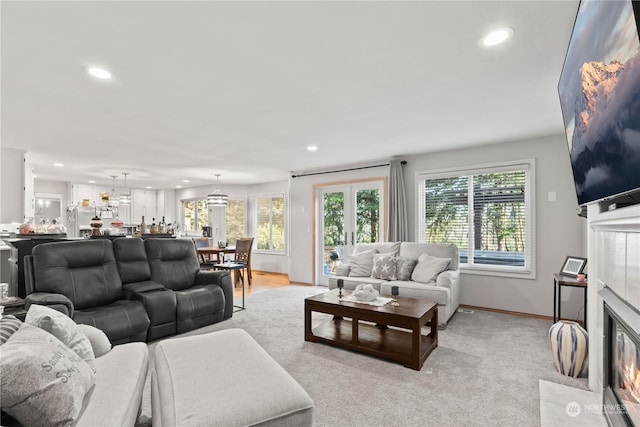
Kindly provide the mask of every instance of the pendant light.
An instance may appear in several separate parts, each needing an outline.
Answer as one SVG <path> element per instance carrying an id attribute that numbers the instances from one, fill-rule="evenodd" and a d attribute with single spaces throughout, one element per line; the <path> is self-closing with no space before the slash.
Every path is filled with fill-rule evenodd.
<path id="1" fill-rule="evenodd" d="M 217 189 L 212 193 L 208 194 L 208 207 L 221 206 L 228 206 L 228 195 L 221 193 L 219 189 Z M 220 174 L 216 174 L 217 180 L 216 186 L 218 186 Z"/>
<path id="2" fill-rule="evenodd" d="M 119 196 L 119 201 L 121 205 L 127 205 L 127 206 L 131 204 L 131 195 L 127 187 L 127 177 L 128 173 L 124 172 L 123 171 L 124 179 L 124 185 L 125 187 L 124 191 L 126 191 Z"/>
<path id="3" fill-rule="evenodd" d="M 110 175 L 113 179 L 113 183 L 111 193 L 109 196 L 108 205 L 113 207 L 117 207 L 119 202 L 119 200 L 117 196 L 116 198 L 115 181 L 118 175 Z"/>

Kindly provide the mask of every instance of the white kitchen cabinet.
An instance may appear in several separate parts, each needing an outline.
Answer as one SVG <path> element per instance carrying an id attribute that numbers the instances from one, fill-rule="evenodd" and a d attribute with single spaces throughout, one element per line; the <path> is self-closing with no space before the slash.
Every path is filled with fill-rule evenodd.
<path id="1" fill-rule="evenodd" d="M 143 215 L 145 218 L 145 222 L 148 226 L 152 223 L 152 219 L 157 217 L 157 192 L 154 190 L 131 189 L 132 199 L 132 203 L 131 207 L 132 211 L 131 216 L 131 222 L 134 224 L 140 224 Z"/>

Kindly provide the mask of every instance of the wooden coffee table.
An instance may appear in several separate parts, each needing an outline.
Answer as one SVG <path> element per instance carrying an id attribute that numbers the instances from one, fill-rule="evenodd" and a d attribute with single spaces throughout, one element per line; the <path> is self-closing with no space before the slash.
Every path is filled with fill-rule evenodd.
<path id="1" fill-rule="evenodd" d="M 400 306 L 395 307 L 388 303 L 381 307 L 365 304 L 345 301 L 338 298 L 338 289 L 305 298 L 305 341 L 324 343 L 399 362 L 412 369 L 420 370 L 430 353 L 437 347 L 438 335 L 438 305 L 432 300 L 397 297 Z M 312 326 L 312 311 L 334 315 L 333 319 L 314 328 Z M 426 335 L 422 334 L 422 326 L 430 326 L 430 332 Z M 349 295 L 349 291 L 343 291 L 343 295 Z"/>

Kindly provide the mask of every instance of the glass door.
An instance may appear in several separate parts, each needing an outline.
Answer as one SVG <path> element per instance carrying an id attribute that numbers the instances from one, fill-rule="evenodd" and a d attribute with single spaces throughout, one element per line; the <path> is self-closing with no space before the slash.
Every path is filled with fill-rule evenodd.
<path id="1" fill-rule="evenodd" d="M 316 235 L 316 284 L 328 286 L 328 278 L 335 274 L 336 268 L 351 254 L 356 243 L 368 243 L 381 241 L 383 234 L 383 180 L 360 183 L 319 187 L 317 193 L 317 205 L 316 219 L 318 217 Z"/>

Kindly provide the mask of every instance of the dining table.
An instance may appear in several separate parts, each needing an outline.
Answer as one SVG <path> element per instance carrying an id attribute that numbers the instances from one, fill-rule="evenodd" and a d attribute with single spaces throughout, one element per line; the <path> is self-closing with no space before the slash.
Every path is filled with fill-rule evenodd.
<path id="1" fill-rule="evenodd" d="M 234 254 L 235 252 L 235 246 L 220 247 L 216 246 L 210 246 L 206 247 L 200 247 L 196 248 L 198 254 L 204 264 L 204 255 L 211 255 L 216 254 L 216 263 L 219 264 L 224 261 L 224 257 L 227 253 Z"/>

